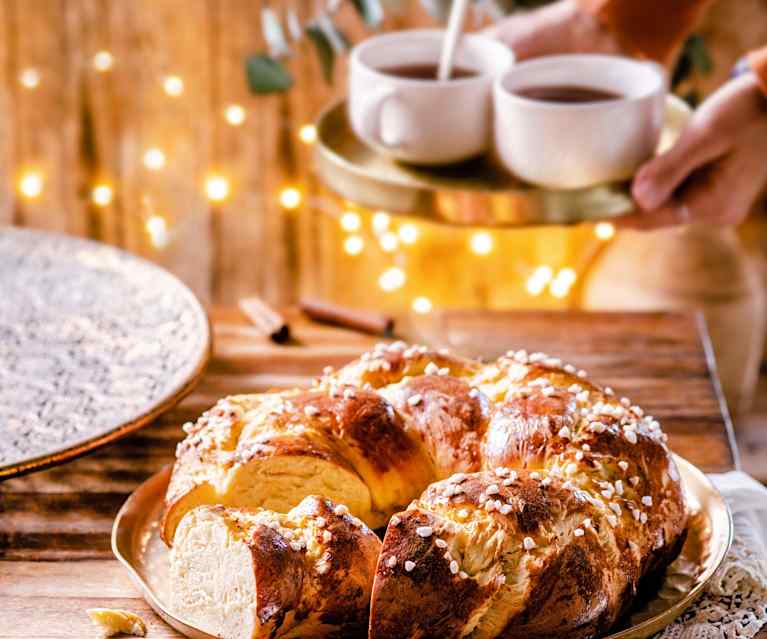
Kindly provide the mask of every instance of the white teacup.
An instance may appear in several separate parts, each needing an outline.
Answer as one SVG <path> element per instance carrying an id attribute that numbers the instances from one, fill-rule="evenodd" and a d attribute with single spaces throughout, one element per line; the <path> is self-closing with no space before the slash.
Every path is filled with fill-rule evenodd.
<path id="1" fill-rule="evenodd" d="M 476 156 L 489 148 L 492 138 L 492 82 L 513 64 L 514 55 L 506 46 L 489 37 L 480 35 L 463 35 L 456 52 L 455 67 L 476 71 L 476 75 L 444 81 L 415 79 L 385 73 L 387 68 L 438 63 L 444 30 L 411 30 L 384 34 L 367 39 L 353 49 L 350 61 L 348 111 L 352 128 L 362 140 L 385 155 L 416 164 L 447 164 Z"/>
<path id="2" fill-rule="evenodd" d="M 667 84 L 665 72 L 660 65 L 616 56 L 594 55 L 563 55 L 541 58 L 517 64 L 496 81 L 494 88 L 495 147 L 506 168 L 525 181 L 553 188 L 570 189 L 629 178 L 641 164 L 653 154 L 662 131 Z M 533 87 L 550 87 L 575 86 L 610 92 L 621 96 L 613 100 L 578 103 L 549 102 L 521 96 L 514 92 Z"/>

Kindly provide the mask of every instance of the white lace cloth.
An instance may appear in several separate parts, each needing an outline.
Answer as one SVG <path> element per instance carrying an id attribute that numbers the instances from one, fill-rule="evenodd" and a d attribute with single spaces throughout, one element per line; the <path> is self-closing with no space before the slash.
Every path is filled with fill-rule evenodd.
<path id="1" fill-rule="evenodd" d="M 678 619 L 654 639 L 751 639 L 767 622 L 767 489 L 741 471 L 709 476 L 730 506 L 734 523 L 734 542 L 722 565 L 708 585 L 704 595 Z"/>

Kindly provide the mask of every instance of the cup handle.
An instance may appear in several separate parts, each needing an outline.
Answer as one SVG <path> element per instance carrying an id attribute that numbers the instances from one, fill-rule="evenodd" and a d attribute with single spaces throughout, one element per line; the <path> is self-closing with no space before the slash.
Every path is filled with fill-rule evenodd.
<path id="1" fill-rule="evenodd" d="M 382 130 L 381 121 L 381 109 L 386 102 L 394 99 L 402 101 L 395 88 L 386 87 L 373 92 L 362 104 L 361 113 L 361 125 L 366 136 L 387 147 L 398 147 L 403 145 L 405 141 L 405 134 L 401 131 Z"/>

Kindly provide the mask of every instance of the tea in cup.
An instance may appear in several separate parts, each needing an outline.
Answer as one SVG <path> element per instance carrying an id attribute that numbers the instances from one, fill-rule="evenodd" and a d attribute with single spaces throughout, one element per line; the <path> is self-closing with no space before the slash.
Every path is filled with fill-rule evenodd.
<path id="1" fill-rule="evenodd" d="M 663 125 L 667 85 L 665 72 L 659 64 L 617 56 L 576 54 L 546 57 L 519 63 L 497 80 L 494 89 L 495 146 L 498 156 L 507 169 L 525 181 L 556 189 L 571 189 L 630 178 L 639 166 L 652 155 L 658 143 Z"/>
<path id="2" fill-rule="evenodd" d="M 444 30 L 409 30 L 374 36 L 357 45 L 352 51 L 350 61 L 348 111 L 352 128 L 358 137 L 384 155 L 415 164 L 438 165 L 453 163 L 479 155 L 489 148 L 492 138 L 492 82 L 512 66 L 514 57 L 510 49 L 488 36 L 468 34 L 462 36 L 456 52 L 453 72 L 448 80 L 441 81 L 436 78 Z"/>

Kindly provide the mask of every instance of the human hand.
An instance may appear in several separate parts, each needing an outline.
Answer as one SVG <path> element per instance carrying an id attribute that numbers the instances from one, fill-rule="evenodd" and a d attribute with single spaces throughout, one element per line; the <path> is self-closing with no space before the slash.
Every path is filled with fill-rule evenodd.
<path id="1" fill-rule="evenodd" d="M 553 54 L 578 53 L 625 54 L 612 34 L 599 21 L 596 17 L 582 10 L 574 0 L 561 0 L 534 11 L 520 12 L 502 20 L 495 25 L 485 30 L 485 33 L 502 41 L 513 50 L 518 60 Z"/>
<path id="2" fill-rule="evenodd" d="M 620 219 L 620 225 L 648 229 L 693 222 L 700 222 L 722 225 L 739 223 L 746 217 L 767 183 L 767 99 L 761 91 L 753 74 L 749 73 L 727 83 L 706 100 L 694 114 L 689 124 L 673 147 L 661 155 L 650 160 L 639 169 L 632 185 L 632 194 L 641 210 Z"/>

